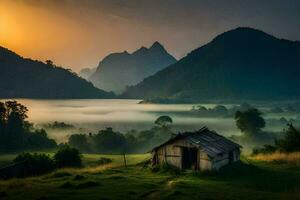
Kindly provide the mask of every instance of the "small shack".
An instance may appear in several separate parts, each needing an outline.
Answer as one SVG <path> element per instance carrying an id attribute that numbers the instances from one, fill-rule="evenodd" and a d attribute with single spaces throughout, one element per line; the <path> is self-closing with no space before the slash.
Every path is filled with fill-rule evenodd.
<path id="1" fill-rule="evenodd" d="M 176 167 L 180 169 L 191 169 L 204 171 L 205 170 L 217 170 L 223 166 L 237 161 L 240 159 L 240 150 L 241 146 L 205 127 L 195 132 L 190 132 L 180 133 L 175 136 L 166 142 L 156 147 L 152 151 L 152 164 L 155 165 L 168 164 Z"/>

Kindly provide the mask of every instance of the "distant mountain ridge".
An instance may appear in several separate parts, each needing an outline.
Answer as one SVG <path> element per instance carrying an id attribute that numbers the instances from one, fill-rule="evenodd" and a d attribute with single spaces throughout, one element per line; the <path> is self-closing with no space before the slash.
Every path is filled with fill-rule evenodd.
<path id="1" fill-rule="evenodd" d="M 300 71 L 300 41 L 290 41 L 276 38 L 259 30 L 248 28 L 238 28 L 219 35 L 209 43 L 195 50 L 174 64 L 145 79 L 145 80 L 135 86 L 129 87 L 121 96 L 125 98 L 137 98 L 150 99 L 173 100 L 186 102 L 191 101 L 211 100 L 254 99 L 264 100 L 269 99 L 287 99 L 300 97 L 300 81 L 299 77 Z"/>
<path id="2" fill-rule="evenodd" d="M 117 93 L 121 93 L 125 90 L 126 86 L 134 85 L 141 81 L 145 78 L 176 62 L 175 58 L 169 54 L 161 44 L 156 41 L 150 48 L 142 47 L 131 54 L 126 51 L 119 53 L 113 53 L 104 58 L 99 64 L 97 68 L 95 73 L 90 76 L 89 80 L 96 86 L 107 91 L 113 91 Z"/>
<path id="3" fill-rule="evenodd" d="M 95 87 L 90 83 L 79 77 L 74 73 L 66 69 L 54 65 L 50 63 L 46 64 L 40 61 L 35 61 L 30 59 L 26 59 L 7 49 L 0 46 L 0 98 L 31 98 L 54 99 L 58 98 L 62 99 L 69 98 L 113 98 L 115 94 L 106 92 Z"/>
<path id="4" fill-rule="evenodd" d="M 96 68 L 83 68 L 78 74 L 79 76 L 87 80 L 88 80 L 88 79 L 96 70 Z"/>

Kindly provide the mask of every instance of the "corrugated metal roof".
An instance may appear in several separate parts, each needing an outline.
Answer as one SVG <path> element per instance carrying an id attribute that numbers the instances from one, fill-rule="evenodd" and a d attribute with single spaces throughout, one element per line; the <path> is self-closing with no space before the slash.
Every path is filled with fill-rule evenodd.
<path id="1" fill-rule="evenodd" d="M 163 144 L 156 147 L 151 151 L 153 151 L 164 145 L 169 144 L 176 140 L 181 139 L 185 139 L 192 144 L 199 148 L 203 151 L 207 153 L 210 157 L 214 157 L 219 154 L 225 153 L 241 147 L 240 145 L 218 134 L 214 131 L 212 131 L 205 127 L 204 127 L 198 131 L 194 132 L 188 132 L 180 133 Z"/>

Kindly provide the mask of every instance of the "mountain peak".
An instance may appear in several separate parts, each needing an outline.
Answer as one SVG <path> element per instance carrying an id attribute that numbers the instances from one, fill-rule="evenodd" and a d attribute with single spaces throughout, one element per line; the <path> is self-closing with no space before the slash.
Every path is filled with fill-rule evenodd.
<path id="1" fill-rule="evenodd" d="M 254 28 L 248 27 L 239 27 L 225 32 L 216 37 L 214 40 L 223 40 L 225 39 L 227 41 L 244 41 L 244 42 L 248 41 L 248 42 L 260 40 L 264 40 L 267 38 L 272 39 L 276 39 L 275 37 L 260 30 Z"/>
<path id="2" fill-rule="evenodd" d="M 187 102 L 191 101 L 195 102 L 209 100 L 233 100 L 258 99 L 262 100 L 277 99 L 286 99 L 300 97 L 299 87 L 300 83 L 297 76 L 300 72 L 299 62 L 300 52 L 300 43 L 277 38 L 262 31 L 256 29 L 245 27 L 240 27 L 221 34 L 207 44 L 193 51 L 176 63 L 145 79 L 138 84 L 127 89 L 123 94 L 123 98 L 150 99 L 158 100 L 160 102 Z M 276 87 L 276 91 L 271 89 Z"/>
<path id="3" fill-rule="evenodd" d="M 149 49 L 161 49 L 165 50 L 163 45 L 161 44 L 157 41 L 156 42 L 155 41 Z"/>

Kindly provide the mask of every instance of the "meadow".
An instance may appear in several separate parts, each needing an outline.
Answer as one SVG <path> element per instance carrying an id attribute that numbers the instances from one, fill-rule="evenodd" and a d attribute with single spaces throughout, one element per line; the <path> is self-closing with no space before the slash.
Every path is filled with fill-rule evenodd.
<path id="1" fill-rule="evenodd" d="M 216 173 L 195 172 L 189 171 L 183 172 L 179 172 L 172 170 L 160 170 L 156 172 L 146 167 L 141 163 L 149 158 L 150 154 L 144 154 L 126 155 L 128 167 L 124 166 L 123 155 L 112 155 L 84 154 L 83 157 L 84 168 L 60 169 L 52 173 L 37 177 L 33 177 L 18 179 L 0 180 L 0 199 L 64 199 L 70 199 L 74 200 L 79 199 L 144 199 L 251 199 L 300 199 L 300 166 L 289 163 L 275 163 L 266 161 L 262 159 L 249 158 L 243 157 L 242 162 L 233 164 L 226 167 Z M 12 154 L 8 155 L 0 155 L 0 165 L 3 166 L 11 162 L 15 155 Z M 103 157 L 112 159 L 111 163 L 103 165 L 98 165 L 98 158 Z"/>

